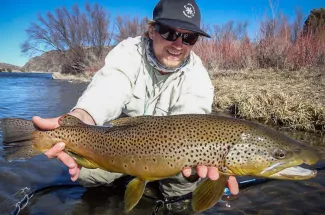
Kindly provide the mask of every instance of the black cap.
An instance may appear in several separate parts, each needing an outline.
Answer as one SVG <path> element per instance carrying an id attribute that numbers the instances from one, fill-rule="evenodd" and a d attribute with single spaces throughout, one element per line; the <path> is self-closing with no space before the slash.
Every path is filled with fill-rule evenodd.
<path id="1" fill-rule="evenodd" d="M 153 14 L 153 20 L 158 23 L 172 27 L 192 31 L 197 33 L 203 36 L 210 38 L 211 36 L 202 30 L 200 28 L 200 24 L 201 18 L 200 11 L 198 6 L 194 0 L 160 0 L 154 9 Z"/>

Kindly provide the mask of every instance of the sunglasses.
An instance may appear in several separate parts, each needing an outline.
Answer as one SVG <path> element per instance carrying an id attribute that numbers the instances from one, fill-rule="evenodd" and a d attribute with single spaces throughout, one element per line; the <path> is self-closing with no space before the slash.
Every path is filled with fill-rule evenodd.
<path id="1" fill-rule="evenodd" d="M 160 24 L 155 24 L 155 31 L 160 34 L 160 36 L 164 39 L 168 41 L 176 41 L 181 35 L 182 39 L 182 43 L 185 45 L 194 45 L 198 39 L 199 37 L 199 35 L 195 33 L 181 33 L 174 30 L 166 26 L 164 26 Z"/>

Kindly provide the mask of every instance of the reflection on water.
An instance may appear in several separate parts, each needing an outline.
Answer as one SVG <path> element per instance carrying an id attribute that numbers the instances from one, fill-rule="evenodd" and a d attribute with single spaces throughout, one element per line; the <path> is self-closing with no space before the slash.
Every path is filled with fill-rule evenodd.
<path id="1" fill-rule="evenodd" d="M 0 117 L 8 116 L 15 117 L 29 118 L 35 115 L 40 115 L 44 117 L 53 117 L 65 113 L 70 110 L 76 102 L 78 98 L 85 89 L 86 85 L 82 83 L 78 84 L 72 84 L 66 81 L 52 80 L 51 75 L 49 74 L 35 74 L 13 73 L 0 73 Z"/>
<path id="2" fill-rule="evenodd" d="M 272 181 L 243 189 L 238 196 L 221 203 L 202 214 L 317 214 L 324 213 L 325 209 L 325 171 L 320 171 L 315 179 L 304 181 Z M 73 106 L 85 88 L 86 84 L 69 83 L 66 81 L 52 80 L 50 74 L 0 73 L 0 118 L 7 117 L 19 117 L 29 119 L 36 114 L 45 117 L 56 117 L 69 111 Z M 123 204 L 124 188 L 118 187 L 108 187 L 90 188 L 76 187 L 48 190 L 37 194 L 29 200 L 28 204 L 19 214 L 123 214 Z M 23 195 L 16 192 L 26 187 L 32 190 L 56 184 L 71 184 L 68 173 L 67 168 L 56 159 L 50 160 L 43 155 L 35 157 L 26 161 L 8 162 L 3 159 L 0 151 L 0 214 L 8 214 Z M 324 136 L 311 135 L 306 133 L 296 133 L 280 131 L 316 147 L 321 151 L 325 145 L 325 140 Z M 152 214 L 155 203 L 152 199 L 142 198 L 139 204 L 130 214 Z M 167 209 L 161 210 L 158 214 L 191 214 L 190 203 L 180 205 L 178 212 L 172 212 Z M 317 166 L 325 165 L 325 163 L 321 163 Z"/>

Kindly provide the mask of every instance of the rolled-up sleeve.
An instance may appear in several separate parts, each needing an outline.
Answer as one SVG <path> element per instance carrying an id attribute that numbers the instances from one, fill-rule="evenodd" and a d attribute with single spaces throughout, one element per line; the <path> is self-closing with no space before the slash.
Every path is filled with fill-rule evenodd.
<path id="1" fill-rule="evenodd" d="M 137 71 L 140 62 L 136 60 L 138 58 L 138 54 L 134 42 L 126 40 L 127 41 L 122 42 L 109 53 L 106 58 L 104 67 L 96 73 L 91 82 L 83 94 L 79 99 L 76 105 L 73 109 L 79 108 L 88 112 L 93 118 L 97 125 L 102 125 L 107 121 L 117 118 L 121 114 L 122 110 L 129 101 L 132 95 L 133 76 Z"/>
<path id="2" fill-rule="evenodd" d="M 87 89 L 79 99 L 74 109 L 80 108 L 88 112 L 92 117 L 97 125 L 103 125 L 107 121 L 117 118 L 121 113 L 124 106 L 128 101 L 131 93 L 131 86 L 130 82 L 126 76 L 122 73 L 118 72 L 112 72 L 101 70 L 96 75 L 93 80 L 89 85 Z"/>

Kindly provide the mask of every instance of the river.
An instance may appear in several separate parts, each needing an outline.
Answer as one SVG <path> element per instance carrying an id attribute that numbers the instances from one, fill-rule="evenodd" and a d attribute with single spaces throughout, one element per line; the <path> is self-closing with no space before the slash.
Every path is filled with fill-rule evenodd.
<path id="1" fill-rule="evenodd" d="M 9 162 L 3 159 L 3 152 L 0 150 L 0 214 L 9 214 L 17 210 L 16 203 L 23 199 L 27 200 L 26 194 L 34 190 L 41 189 L 48 186 L 57 186 L 34 194 L 32 198 L 20 205 L 25 207 L 18 214 L 122 214 L 124 189 L 114 187 L 84 188 L 70 181 L 67 169 L 63 164 L 56 159 L 51 160 L 42 155 L 23 161 L 17 161 Z M 221 203 L 202 214 L 213 214 L 217 213 L 224 214 L 320 214 L 325 212 L 325 170 L 321 170 L 316 178 L 305 181 L 273 181 L 248 187 L 240 191 L 240 194 Z M 17 117 L 29 119 L 35 115 L 43 117 L 56 117 L 68 112 L 74 105 L 79 97 L 86 88 L 86 83 L 72 83 L 60 80 L 52 80 L 51 74 L 25 73 L 0 73 L 0 118 L 9 117 Z M 155 205 L 154 201 L 148 198 L 143 198 L 137 206 L 130 214 L 151 215 Z M 307 135 L 302 133 L 288 134 L 304 141 L 310 142 L 314 145 L 325 145 L 323 136 Z M 176 213 L 165 209 L 158 214 L 190 214 L 189 209 L 180 210 Z"/>

